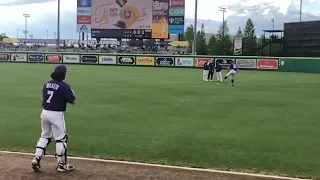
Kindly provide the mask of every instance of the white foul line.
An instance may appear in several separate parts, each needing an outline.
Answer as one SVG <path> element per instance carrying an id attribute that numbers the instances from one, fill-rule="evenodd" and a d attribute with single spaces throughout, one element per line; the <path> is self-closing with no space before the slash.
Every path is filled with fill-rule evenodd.
<path id="1" fill-rule="evenodd" d="M 102 159 L 90 158 L 78 157 L 74 157 L 68 156 L 69 160 L 70 159 L 80 160 L 97 162 L 112 163 L 123 164 L 132 165 L 147 166 L 152 167 L 165 168 L 176 169 L 194 171 L 205 172 L 218 173 L 230 175 L 249 176 L 253 177 L 266 178 L 274 179 L 289 180 L 308 180 L 306 179 L 294 178 L 277 176 L 265 175 L 261 174 L 245 173 L 229 171 L 216 170 L 210 169 L 193 168 L 187 167 L 174 166 L 155 164 L 143 163 L 124 161 L 108 160 Z M 5 154 L 25 155 L 30 156 L 34 156 L 34 154 L 30 153 L 19 152 L 5 151 L 0 151 L 0 153 Z M 55 157 L 52 155 L 45 155 L 48 157 Z"/>

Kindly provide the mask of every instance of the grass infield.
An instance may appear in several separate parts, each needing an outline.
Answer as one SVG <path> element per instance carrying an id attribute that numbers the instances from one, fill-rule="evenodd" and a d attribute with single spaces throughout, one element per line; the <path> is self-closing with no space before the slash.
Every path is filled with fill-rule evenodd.
<path id="1" fill-rule="evenodd" d="M 230 87 L 230 82 L 219 84 L 201 81 L 202 69 L 157 68 L 102 66 L 91 66 L 69 65 L 68 70 L 67 81 L 73 88 L 77 96 L 77 104 L 69 107 L 65 115 L 69 140 L 68 144 L 69 154 L 79 156 L 94 157 L 186 166 L 227 169 L 250 172 L 264 172 L 273 174 L 306 177 L 319 177 L 320 157 L 320 142 L 319 135 L 320 119 L 319 115 L 320 99 L 319 91 L 320 87 L 319 74 L 307 74 L 272 72 L 241 71 L 236 75 L 236 87 Z M 0 150 L 13 150 L 33 152 L 40 133 L 41 92 L 42 84 L 47 80 L 55 65 L 39 64 L 18 64 L 0 63 L 1 110 L 0 117 Z M 49 153 L 54 153 L 54 146 L 50 143 Z"/>

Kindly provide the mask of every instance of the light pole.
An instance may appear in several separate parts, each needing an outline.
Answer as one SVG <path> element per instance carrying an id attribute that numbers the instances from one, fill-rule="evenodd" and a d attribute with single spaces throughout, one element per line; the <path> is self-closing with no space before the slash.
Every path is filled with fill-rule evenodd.
<path id="1" fill-rule="evenodd" d="M 196 49 L 197 33 L 197 12 L 198 4 L 198 0 L 195 0 L 195 10 L 194 25 L 194 34 L 193 43 L 192 54 L 195 55 L 197 54 Z"/>
<path id="2" fill-rule="evenodd" d="M 222 21 L 223 19 L 222 27 L 223 34 L 222 49 L 222 56 L 224 53 L 224 45 L 225 39 L 224 41 L 225 37 L 225 12 L 227 12 L 226 8 L 224 7 L 219 7 L 219 11 L 222 11 L 223 17 Z"/>
<path id="3" fill-rule="evenodd" d="M 57 39 L 57 33 L 56 32 L 52 33 L 54 34 L 55 39 Z"/>
<path id="4" fill-rule="evenodd" d="M 17 29 L 17 40 L 19 37 L 19 29 Z"/>
<path id="5" fill-rule="evenodd" d="M 48 41 L 48 33 L 49 35 L 48 31 L 49 30 L 46 31 L 47 35 L 46 33 L 47 37 L 46 35 L 47 38 L 46 38 Z"/>
<path id="6" fill-rule="evenodd" d="M 302 20 L 302 0 L 300 0 L 300 23 Z"/>
<path id="7" fill-rule="evenodd" d="M 28 19 L 30 16 L 30 14 L 23 14 L 23 15 L 25 18 L 25 32 L 24 30 L 25 37 L 25 41 L 27 38 L 28 31 L 27 28 L 27 23 Z"/>
<path id="8" fill-rule="evenodd" d="M 58 0 L 58 5 L 57 20 L 57 47 L 59 50 L 60 45 L 59 47 L 60 41 L 60 0 Z"/>
<path id="9" fill-rule="evenodd" d="M 274 30 L 274 19 L 272 17 L 271 21 L 272 23 L 272 30 Z"/>

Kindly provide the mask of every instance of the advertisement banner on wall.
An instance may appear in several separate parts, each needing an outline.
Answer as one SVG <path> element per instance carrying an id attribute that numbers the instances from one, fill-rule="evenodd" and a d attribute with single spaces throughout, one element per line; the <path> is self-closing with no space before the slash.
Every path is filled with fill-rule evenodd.
<path id="1" fill-rule="evenodd" d="M 117 59 L 118 64 L 121 65 L 135 65 L 135 57 L 133 56 L 118 56 Z"/>
<path id="2" fill-rule="evenodd" d="M 230 58 L 216 58 L 215 61 L 217 65 L 218 61 L 222 66 L 223 67 L 229 66 L 231 63 L 232 62 L 234 62 L 234 59 Z"/>
<path id="3" fill-rule="evenodd" d="M 206 61 L 210 62 L 214 62 L 214 58 L 195 58 L 194 62 L 194 66 L 197 67 L 203 67 L 205 62 L 208 62 Z"/>
<path id="4" fill-rule="evenodd" d="M 156 65 L 159 66 L 174 66 L 174 57 L 156 57 Z"/>
<path id="5" fill-rule="evenodd" d="M 81 63 L 90 64 L 97 64 L 98 62 L 98 56 L 96 55 L 82 55 L 81 58 Z"/>
<path id="6" fill-rule="evenodd" d="M 0 53 L 0 61 L 10 61 L 10 54 L 8 53 Z"/>
<path id="7" fill-rule="evenodd" d="M 278 59 L 257 59 L 257 68 L 260 69 L 278 69 Z"/>
<path id="8" fill-rule="evenodd" d="M 142 65 L 153 66 L 154 64 L 154 57 L 137 57 L 136 60 L 136 65 Z"/>
<path id="9" fill-rule="evenodd" d="M 27 62 L 27 54 L 23 54 L 17 53 L 15 54 L 11 54 L 11 61 L 18 62 Z"/>
<path id="10" fill-rule="evenodd" d="M 233 54 L 236 55 L 242 55 L 242 43 L 243 45 L 242 41 L 242 37 L 236 37 L 234 40 L 234 47 Z"/>
<path id="11" fill-rule="evenodd" d="M 80 56 L 78 55 L 63 55 L 63 63 L 80 63 Z"/>
<path id="12" fill-rule="evenodd" d="M 99 64 L 116 64 L 117 60 L 116 62 L 116 56 L 99 56 Z"/>
<path id="13" fill-rule="evenodd" d="M 237 64 L 239 68 L 254 68 L 258 67 L 256 65 L 256 59 L 236 59 L 236 64 Z"/>
<path id="14" fill-rule="evenodd" d="M 31 62 L 44 62 L 44 58 L 45 60 L 44 55 L 45 54 L 28 54 L 28 61 Z"/>
<path id="15" fill-rule="evenodd" d="M 175 66 L 180 66 L 193 67 L 194 63 L 194 59 L 193 58 L 183 57 L 176 57 L 175 60 Z"/>
<path id="16" fill-rule="evenodd" d="M 58 63 L 62 61 L 62 56 L 59 54 L 46 54 L 45 57 L 46 62 L 53 63 Z"/>

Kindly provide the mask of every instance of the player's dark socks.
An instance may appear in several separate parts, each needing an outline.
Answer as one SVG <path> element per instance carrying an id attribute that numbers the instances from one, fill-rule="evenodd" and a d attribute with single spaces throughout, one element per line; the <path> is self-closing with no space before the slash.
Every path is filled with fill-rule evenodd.
<path id="1" fill-rule="evenodd" d="M 225 76 L 224 79 L 227 79 L 227 76 Z"/>
<path id="2" fill-rule="evenodd" d="M 234 79 L 231 79 L 231 82 L 233 86 L 234 84 Z"/>

